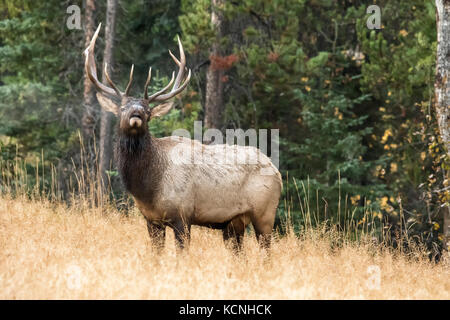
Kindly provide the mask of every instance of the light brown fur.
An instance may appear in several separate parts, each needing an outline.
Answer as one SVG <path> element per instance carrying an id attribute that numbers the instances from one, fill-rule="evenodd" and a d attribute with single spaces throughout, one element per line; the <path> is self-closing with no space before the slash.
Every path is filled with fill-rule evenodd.
<path id="1" fill-rule="evenodd" d="M 193 140 L 177 137 L 167 137 L 158 140 L 157 144 L 167 156 L 167 164 L 162 177 L 161 188 L 151 206 L 143 200 L 136 199 L 136 203 L 143 214 L 148 220 L 159 224 L 179 224 L 178 220 L 182 220 L 184 225 L 201 225 L 205 226 L 224 225 L 224 239 L 243 235 L 245 228 L 251 220 L 258 237 L 269 238 L 272 230 L 282 186 L 282 182 L 280 173 L 267 157 L 257 149 L 252 147 L 221 145 L 205 145 Z M 254 159 L 253 163 L 240 163 L 233 155 L 248 156 L 248 159 Z"/>

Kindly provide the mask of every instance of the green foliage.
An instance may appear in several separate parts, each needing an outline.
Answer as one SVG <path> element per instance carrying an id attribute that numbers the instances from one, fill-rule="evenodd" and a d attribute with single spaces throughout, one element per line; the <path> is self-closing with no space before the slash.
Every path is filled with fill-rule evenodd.
<path id="1" fill-rule="evenodd" d="M 128 80 L 126 75 L 128 74 L 130 66 L 135 64 L 135 76 L 133 88 L 131 93 L 137 96 L 142 96 L 143 92 L 143 88 L 149 67 L 151 66 L 153 70 L 153 75 L 160 77 L 170 75 L 176 67 L 168 53 L 168 48 L 178 56 L 176 35 L 180 34 L 180 30 L 177 19 L 180 9 L 179 1 L 175 0 L 161 0 L 151 1 L 136 0 L 120 2 L 122 9 L 117 12 L 117 23 L 115 57 L 115 73 L 119 83 L 125 86 Z"/>
<path id="2" fill-rule="evenodd" d="M 41 154 L 41 150 L 45 149 L 49 160 L 55 161 L 62 156 L 67 149 L 67 140 L 77 125 L 71 121 L 75 119 L 70 113 L 75 107 L 68 89 L 77 86 L 82 75 L 81 69 L 75 67 L 80 65 L 78 52 L 64 49 L 75 39 L 80 39 L 69 35 L 62 22 L 66 10 L 53 10 L 57 8 L 65 9 L 59 1 L 48 1 L 44 2 L 30 1 L 3 1 L 2 14 L 5 18 L 0 23 L 0 36 L 1 40 L 0 55 L 0 72 L 2 76 L 0 90 L 0 137 L 4 145 L 3 149 L 15 149 L 17 144 L 19 156 L 24 157 Z M 68 68 L 75 68 L 68 73 Z"/>
<path id="3" fill-rule="evenodd" d="M 406 224 L 412 234 L 419 233 L 439 243 L 438 234 L 431 226 L 440 219 L 438 208 L 447 195 L 436 196 L 432 189 L 443 183 L 443 176 L 436 178 L 436 172 L 442 172 L 444 152 L 439 140 L 432 107 L 436 42 L 435 9 L 431 2 L 415 1 L 381 1 L 383 30 L 371 31 L 366 28 L 366 3 L 359 1 L 265 1 L 245 0 L 240 2 L 228 1 L 220 10 L 226 18 L 226 37 L 221 41 L 225 53 L 237 55 L 238 60 L 226 73 L 227 108 L 225 121 L 228 127 L 279 128 L 281 140 L 281 168 L 285 177 L 288 172 L 291 179 L 285 185 L 285 194 L 294 193 L 292 179 L 299 185 L 306 184 L 318 193 L 319 201 L 312 199 L 309 205 L 336 215 L 338 198 L 348 197 L 357 209 L 355 215 L 362 215 L 364 206 L 380 219 L 392 221 L 394 233 L 402 223 L 399 212 L 405 213 Z M 213 36 L 208 35 L 203 43 L 198 40 L 198 35 L 214 30 L 204 11 L 210 2 L 189 0 L 183 8 L 183 14 L 179 19 L 186 40 L 194 44 L 188 48 L 194 58 L 204 55 Z M 289 208 L 295 216 L 302 210 L 294 205 Z M 194 5 L 202 8 L 201 12 L 189 10 Z M 439 150 L 434 157 L 429 150 Z M 423 233 L 427 227 L 431 233 Z M 430 176 L 434 184 L 429 184 Z"/>
<path id="4" fill-rule="evenodd" d="M 442 205 L 448 201 L 448 192 L 436 191 L 442 188 L 445 175 L 442 174 L 446 155 L 444 149 L 440 144 L 433 106 L 434 91 L 436 36 L 435 8 L 432 2 L 416 1 L 401 1 L 395 2 L 383 1 L 383 23 L 386 27 L 379 32 L 367 31 L 364 19 L 360 19 L 357 24 L 358 34 L 366 60 L 362 67 L 361 89 L 373 96 L 372 103 L 377 109 L 373 116 L 376 120 L 377 126 L 371 142 L 378 150 L 382 149 L 387 159 L 386 163 L 379 171 L 379 176 L 401 200 L 402 204 L 391 201 L 384 207 L 386 218 L 395 222 L 397 226 L 402 222 L 398 213 L 400 209 L 405 211 L 405 226 L 412 229 L 412 234 L 419 235 L 429 243 L 440 243 L 440 231 L 435 225 L 442 225 Z"/>
<path id="5" fill-rule="evenodd" d="M 181 0 L 182 5 L 181 9 L 183 13 L 179 18 L 180 27 L 184 35 L 183 42 L 185 47 L 189 52 L 206 55 L 208 50 L 206 50 L 211 44 L 215 35 L 214 30 L 211 24 L 211 16 L 210 12 L 211 2 L 210 0 Z"/>

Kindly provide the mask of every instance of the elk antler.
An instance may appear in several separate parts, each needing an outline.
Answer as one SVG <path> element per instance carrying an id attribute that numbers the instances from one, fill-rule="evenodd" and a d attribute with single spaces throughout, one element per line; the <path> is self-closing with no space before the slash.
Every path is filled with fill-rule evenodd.
<path id="1" fill-rule="evenodd" d="M 180 40 L 178 36 L 177 37 L 179 46 L 180 56 L 180 61 L 172 54 L 169 49 L 169 53 L 172 58 L 178 66 L 179 70 L 175 80 L 175 82 L 170 92 L 165 94 L 162 94 L 169 89 L 172 84 L 174 80 L 174 71 L 171 80 L 168 85 L 161 90 L 148 97 L 148 86 L 150 82 L 151 78 L 151 67 L 149 70 L 147 79 L 145 85 L 144 94 L 144 98 L 150 102 L 155 101 L 160 102 L 165 101 L 173 97 L 182 91 L 187 85 L 190 80 L 191 74 L 191 69 L 188 70 L 188 74 L 184 82 L 180 87 L 180 85 L 184 76 L 186 61 L 184 52 L 183 47 Z"/>
<path id="2" fill-rule="evenodd" d="M 133 64 L 131 68 L 129 81 L 126 88 L 125 92 L 121 92 L 117 87 L 112 81 L 108 73 L 107 68 L 107 63 L 105 63 L 104 73 L 107 81 L 111 87 L 106 86 L 98 80 L 97 75 L 95 60 L 95 55 L 94 50 L 97 37 L 101 28 L 101 23 L 100 23 L 88 47 L 84 50 L 85 60 L 85 69 L 86 73 L 89 78 L 99 91 L 116 97 L 121 98 L 128 95 L 130 90 L 133 77 L 134 66 Z"/>
<path id="3" fill-rule="evenodd" d="M 95 55 L 94 50 L 97 37 L 101 28 L 101 23 L 100 23 L 89 45 L 84 51 L 85 59 L 85 68 L 86 74 L 99 91 L 120 98 L 128 96 L 133 78 L 134 65 L 132 65 L 130 73 L 129 81 L 126 87 L 125 92 L 121 92 L 111 79 L 107 70 L 107 64 L 105 63 L 104 73 L 107 81 L 110 87 L 106 86 L 98 80 L 95 61 Z M 160 102 L 165 101 L 173 97 L 182 91 L 187 85 L 190 80 L 191 74 L 191 69 L 188 70 L 188 74 L 184 82 L 180 87 L 180 85 L 184 76 L 186 61 L 184 51 L 179 37 L 177 37 L 180 51 L 180 61 L 169 50 L 169 54 L 178 66 L 179 70 L 175 79 L 175 72 L 173 72 L 171 80 L 168 85 L 161 90 L 148 97 L 148 88 L 151 78 L 151 67 L 149 70 L 148 76 L 145 84 L 144 97 L 149 102 L 155 101 Z M 169 93 L 163 94 L 174 84 Z"/>

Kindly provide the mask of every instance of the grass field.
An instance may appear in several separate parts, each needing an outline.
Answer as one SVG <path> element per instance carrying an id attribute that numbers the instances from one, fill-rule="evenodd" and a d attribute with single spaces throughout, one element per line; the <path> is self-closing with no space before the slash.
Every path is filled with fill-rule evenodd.
<path id="1" fill-rule="evenodd" d="M 315 229 L 299 238 L 292 235 L 275 239 L 269 257 L 260 251 L 252 234 L 246 236 L 244 252 L 239 257 L 230 252 L 223 244 L 220 232 L 201 228 L 194 228 L 189 252 L 177 257 L 172 232 L 168 232 L 165 252 L 160 256 L 156 255 L 150 244 L 144 220 L 137 212 L 126 217 L 113 210 L 85 209 L 52 204 L 45 201 L 35 201 L 2 197 L 0 201 L 0 299 L 261 299 L 450 299 L 450 267 L 444 263 L 432 264 L 420 254 L 409 256 L 372 244 L 347 244 L 332 248 L 333 239 L 339 235 Z"/>

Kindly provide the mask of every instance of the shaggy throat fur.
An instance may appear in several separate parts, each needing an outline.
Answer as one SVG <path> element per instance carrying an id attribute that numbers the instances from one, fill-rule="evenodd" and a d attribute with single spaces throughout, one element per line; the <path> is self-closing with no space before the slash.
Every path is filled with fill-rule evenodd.
<path id="1" fill-rule="evenodd" d="M 121 179 L 127 191 L 142 202 L 148 203 L 152 202 L 159 189 L 164 169 L 164 163 L 163 158 L 158 149 L 155 139 L 147 131 L 141 135 L 130 135 L 120 134 L 116 146 L 116 154 L 118 162 L 118 168 Z"/>

